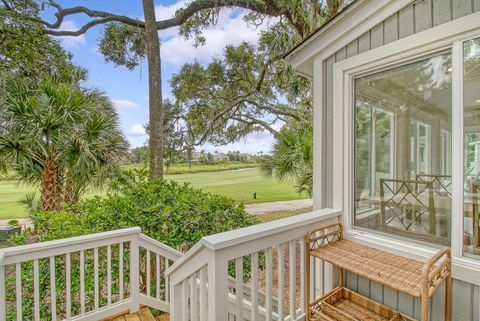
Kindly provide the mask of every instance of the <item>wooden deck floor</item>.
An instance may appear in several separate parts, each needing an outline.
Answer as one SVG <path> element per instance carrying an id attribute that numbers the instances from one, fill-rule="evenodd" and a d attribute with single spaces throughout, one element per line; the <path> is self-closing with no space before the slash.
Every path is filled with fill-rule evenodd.
<path id="1" fill-rule="evenodd" d="M 128 313 L 118 314 L 102 320 L 100 321 L 169 321 L 169 319 L 168 315 L 164 315 L 158 316 L 155 318 L 151 312 L 149 308 L 145 307 L 141 308 L 138 312 L 132 313 Z"/>

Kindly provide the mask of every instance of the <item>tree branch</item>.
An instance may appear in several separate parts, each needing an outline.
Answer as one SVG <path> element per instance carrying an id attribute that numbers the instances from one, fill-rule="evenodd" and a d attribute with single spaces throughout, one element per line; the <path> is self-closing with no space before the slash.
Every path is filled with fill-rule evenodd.
<path id="1" fill-rule="evenodd" d="M 45 33 L 54 36 L 78 36 L 85 33 L 92 27 L 109 22 L 117 22 L 144 29 L 146 24 L 143 21 L 122 15 L 118 15 L 104 11 L 93 10 L 83 6 L 78 6 L 70 8 L 64 8 L 54 0 L 49 0 L 47 3 L 58 11 L 55 13 L 56 21 L 52 23 L 38 18 L 33 18 L 29 17 L 31 20 L 41 24 L 46 27 Z M 254 11 L 263 14 L 271 16 L 278 16 L 282 14 L 277 6 L 272 5 L 270 0 L 265 2 L 258 0 L 225 0 L 221 1 L 215 0 L 197 0 L 192 2 L 186 7 L 177 11 L 174 17 L 156 22 L 157 30 L 162 30 L 181 25 L 200 11 L 222 7 L 238 7 Z M 78 29 L 73 31 L 59 30 L 65 18 L 77 14 L 84 14 L 92 18 L 98 18 L 88 22 Z M 6 10 L 15 10 L 9 6 L 6 0 L 0 0 L 4 3 Z"/>

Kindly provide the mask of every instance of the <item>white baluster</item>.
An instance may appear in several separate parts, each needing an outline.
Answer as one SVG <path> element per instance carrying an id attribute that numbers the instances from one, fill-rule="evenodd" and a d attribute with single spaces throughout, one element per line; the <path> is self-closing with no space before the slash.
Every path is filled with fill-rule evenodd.
<path id="1" fill-rule="evenodd" d="M 51 319 L 55 321 L 57 319 L 56 308 L 56 281 L 55 272 L 56 274 L 55 265 L 55 257 L 51 255 L 50 260 L 50 285 L 51 305 Z"/>
<path id="2" fill-rule="evenodd" d="M 1 265 L 0 266 L 0 311 L 6 311 L 6 305 L 5 286 L 5 266 Z M 5 321 L 6 319 L 6 317 L 5 313 L 1 313 L 0 316 L 0 321 Z"/>
<path id="3" fill-rule="evenodd" d="M 156 296 L 157 300 L 160 300 L 160 281 L 161 277 L 160 270 L 160 255 L 158 254 L 156 254 L 156 262 L 155 260 L 156 272 L 155 274 L 156 278 Z"/>
<path id="4" fill-rule="evenodd" d="M 85 267 L 84 263 L 85 259 L 84 250 L 80 251 L 80 312 L 82 316 L 85 312 L 85 282 L 84 277 L 85 271 Z"/>
<path id="5" fill-rule="evenodd" d="M 196 273 L 194 273 L 190 278 L 190 321 L 198 321 L 197 300 L 197 293 L 196 289 L 197 279 Z"/>
<path id="6" fill-rule="evenodd" d="M 272 290 L 272 248 L 269 248 L 265 250 L 266 258 L 266 321 L 272 321 L 272 295 L 273 297 Z"/>
<path id="7" fill-rule="evenodd" d="M 150 250 L 147 249 L 146 252 L 146 295 L 149 296 L 150 296 L 151 284 L 150 284 L 151 279 L 150 254 Z"/>
<path id="8" fill-rule="evenodd" d="M 295 320 L 296 318 L 296 281 L 296 241 L 294 240 L 289 242 L 289 276 L 290 282 L 289 286 L 290 294 L 290 320 Z"/>
<path id="9" fill-rule="evenodd" d="M 170 301 L 169 297 L 170 293 L 169 282 L 169 278 L 165 278 L 165 301 L 168 302 Z M 165 272 L 168 268 L 170 264 L 169 261 L 169 259 L 165 258 L 165 266 L 164 270 Z"/>
<path id="10" fill-rule="evenodd" d="M 207 282 L 206 277 L 207 271 L 207 267 L 203 267 L 200 271 L 200 321 L 206 321 L 207 319 Z"/>
<path id="11" fill-rule="evenodd" d="M 111 286 L 112 280 L 111 261 L 111 245 L 108 245 L 107 248 L 107 305 L 110 306 L 112 302 L 111 303 L 112 295 L 112 284 Z"/>
<path id="12" fill-rule="evenodd" d="M 183 280 L 185 281 L 182 281 L 182 321 L 188 321 L 188 287 L 187 280 Z"/>
<path id="13" fill-rule="evenodd" d="M 33 268 L 34 288 L 34 320 L 36 321 L 40 321 L 40 307 L 39 286 L 39 263 L 37 258 L 33 262 Z"/>
<path id="14" fill-rule="evenodd" d="M 94 248 L 94 308 L 96 311 L 99 307 L 99 275 L 98 256 L 98 248 Z"/>
<path id="15" fill-rule="evenodd" d="M 305 247 L 305 242 L 303 239 L 299 239 L 300 247 L 300 303 L 301 313 L 304 313 L 305 307 L 305 284 L 306 280 L 305 275 L 305 254 L 306 256 Z"/>
<path id="16" fill-rule="evenodd" d="M 251 288 L 252 289 L 251 296 L 251 302 L 252 306 L 251 313 L 251 321 L 257 321 L 258 319 L 258 252 L 254 252 L 256 253 L 251 254 L 251 283 L 252 281 Z"/>
<path id="17" fill-rule="evenodd" d="M 124 271 L 123 260 L 123 251 L 124 253 L 123 246 L 123 242 L 119 244 L 119 300 L 121 303 L 124 299 Z"/>
<path id="18" fill-rule="evenodd" d="M 71 315 L 71 260 L 70 253 L 67 253 L 65 257 L 66 267 L 66 319 L 70 321 Z"/>
<path id="19" fill-rule="evenodd" d="M 243 321 L 243 291 L 244 293 L 243 286 L 243 257 L 238 257 L 240 258 L 236 258 L 235 262 L 236 276 L 236 283 L 235 288 L 236 286 L 236 320 L 239 321 Z"/>
<path id="20" fill-rule="evenodd" d="M 284 282 L 285 278 L 285 269 L 284 265 L 285 257 L 285 249 L 284 244 L 279 244 L 278 249 L 278 310 L 279 320 L 283 320 L 283 315 L 284 309 L 283 305 L 285 301 L 285 294 L 284 292 L 285 286 Z M 290 268 L 291 270 L 291 265 Z"/>
<path id="21" fill-rule="evenodd" d="M 21 321 L 22 319 L 22 295 L 21 274 L 21 263 L 16 263 L 15 267 L 16 277 L 16 313 L 17 321 Z"/>

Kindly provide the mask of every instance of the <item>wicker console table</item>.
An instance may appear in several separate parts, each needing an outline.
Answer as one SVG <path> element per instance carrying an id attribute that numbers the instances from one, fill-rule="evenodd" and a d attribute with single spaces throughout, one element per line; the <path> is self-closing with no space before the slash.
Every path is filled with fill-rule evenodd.
<path id="1" fill-rule="evenodd" d="M 370 299 L 362 296 L 344 287 L 344 271 L 347 271 L 420 299 L 421 303 L 421 321 L 429 321 L 429 299 L 441 283 L 445 280 L 446 284 L 445 299 L 445 321 L 451 321 L 451 294 L 452 290 L 451 269 L 451 254 L 448 248 L 439 251 L 426 262 L 422 262 L 407 258 L 344 239 L 342 225 L 337 223 L 312 230 L 306 237 L 306 278 L 306 307 L 307 315 L 306 320 L 344 320 L 348 321 L 377 320 L 416 320 L 411 317 L 404 315 Z M 340 269 L 339 287 L 317 300 L 312 301 L 310 297 L 310 260 L 312 256 L 330 263 Z"/>

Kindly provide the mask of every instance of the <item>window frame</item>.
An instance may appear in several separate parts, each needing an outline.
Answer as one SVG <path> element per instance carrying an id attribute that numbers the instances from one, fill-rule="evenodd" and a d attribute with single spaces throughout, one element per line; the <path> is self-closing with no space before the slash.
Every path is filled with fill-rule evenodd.
<path id="1" fill-rule="evenodd" d="M 480 260 L 463 256 L 463 184 L 464 178 L 463 95 L 463 42 L 480 37 L 480 12 L 458 19 L 338 62 L 333 65 L 333 129 L 333 146 L 344 146 L 333 150 L 333 171 L 335 179 L 333 183 L 333 208 L 342 210 L 346 237 L 350 239 L 417 259 L 426 259 L 438 250 L 438 246 L 421 243 L 417 241 L 401 239 L 370 230 L 362 229 L 354 226 L 354 87 L 354 79 L 360 76 L 389 69 L 431 56 L 446 50 L 451 50 L 452 60 L 452 123 L 451 127 L 452 147 L 452 183 L 452 213 L 461 213 L 461 215 L 452 215 L 451 230 L 451 244 L 453 260 L 453 277 L 474 284 L 480 285 Z"/>

